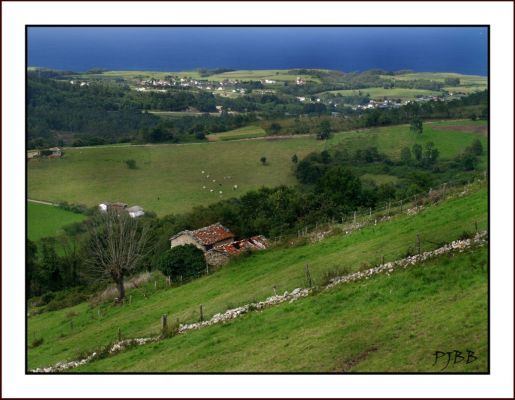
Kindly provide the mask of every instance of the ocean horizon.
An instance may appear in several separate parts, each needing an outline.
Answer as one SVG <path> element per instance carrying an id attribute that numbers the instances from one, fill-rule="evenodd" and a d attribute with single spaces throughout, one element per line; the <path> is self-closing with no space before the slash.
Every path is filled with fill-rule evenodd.
<path id="1" fill-rule="evenodd" d="M 344 72 L 358 72 L 374 69 L 393 71 L 408 69 L 417 72 L 450 72 L 484 76 L 488 75 L 488 29 L 484 27 L 282 27 L 153 27 L 28 27 L 27 66 L 82 72 L 95 68 L 110 70 L 137 70 L 175 72 L 194 70 L 200 68 L 223 68 L 241 70 L 311 68 L 338 70 Z"/>

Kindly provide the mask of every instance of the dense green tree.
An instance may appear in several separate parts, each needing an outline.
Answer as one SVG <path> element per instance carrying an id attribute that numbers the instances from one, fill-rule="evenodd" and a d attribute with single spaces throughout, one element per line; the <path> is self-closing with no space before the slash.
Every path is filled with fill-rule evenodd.
<path id="1" fill-rule="evenodd" d="M 418 118 L 420 117 L 415 117 L 410 123 L 410 130 L 415 133 L 418 134 L 422 134 L 423 132 L 423 124 L 422 119 Z"/>
<path id="2" fill-rule="evenodd" d="M 472 143 L 471 146 L 471 150 L 473 154 L 478 155 L 478 156 L 483 154 L 483 147 L 480 140 L 479 139 L 475 139 Z"/>
<path id="3" fill-rule="evenodd" d="M 196 277 L 206 270 L 206 263 L 203 252 L 193 245 L 189 244 L 183 246 L 179 246 L 166 250 L 159 259 L 157 267 L 165 276 L 169 276 L 176 281 L 180 277 L 184 279 Z"/>
<path id="4" fill-rule="evenodd" d="M 401 150 L 400 158 L 401 160 L 404 164 L 409 164 L 411 161 L 412 157 L 411 150 L 408 148 L 410 147 L 403 147 Z"/>
<path id="5" fill-rule="evenodd" d="M 422 154 L 423 150 L 421 145 L 419 144 L 414 144 L 412 148 L 412 151 L 416 161 L 420 162 L 422 159 Z"/>

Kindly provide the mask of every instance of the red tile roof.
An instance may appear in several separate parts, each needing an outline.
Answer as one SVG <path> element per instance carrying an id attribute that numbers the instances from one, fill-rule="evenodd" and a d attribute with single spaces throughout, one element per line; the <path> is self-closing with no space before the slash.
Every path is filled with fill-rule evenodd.
<path id="1" fill-rule="evenodd" d="M 218 223 L 190 232 L 203 246 L 212 245 L 221 241 L 234 238 L 234 234 L 227 229 L 219 223 Z"/>
<path id="2" fill-rule="evenodd" d="M 243 251 L 247 249 L 252 250 L 259 250 L 268 248 L 268 241 L 264 236 L 260 235 L 258 236 L 254 236 L 248 239 L 239 240 L 225 245 L 217 246 L 213 249 L 225 253 L 229 255 L 238 255 Z"/>

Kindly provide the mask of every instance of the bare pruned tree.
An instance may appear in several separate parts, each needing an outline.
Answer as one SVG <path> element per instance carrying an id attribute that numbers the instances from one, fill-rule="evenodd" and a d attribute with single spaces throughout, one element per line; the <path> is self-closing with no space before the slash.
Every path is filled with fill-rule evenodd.
<path id="1" fill-rule="evenodd" d="M 147 253 L 149 233 L 146 225 L 140 224 L 137 219 L 130 217 L 126 212 L 108 211 L 97 215 L 90 226 L 90 256 L 87 261 L 89 274 L 97 278 L 107 278 L 112 280 L 116 283 L 118 292 L 118 302 L 125 298 L 124 277 L 137 269 Z"/>

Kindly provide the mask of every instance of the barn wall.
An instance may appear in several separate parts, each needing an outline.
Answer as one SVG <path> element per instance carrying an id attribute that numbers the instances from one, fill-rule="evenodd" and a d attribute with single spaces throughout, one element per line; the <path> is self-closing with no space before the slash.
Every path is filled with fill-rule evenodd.
<path id="1" fill-rule="evenodd" d="M 178 246 L 184 245 L 191 244 L 195 245 L 198 248 L 203 251 L 205 251 L 205 250 L 204 246 L 200 245 L 191 235 L 187 234 L 183 234 L 171 240 L 171 248 Z"/>
<path id="2" fill-rule="evenodd" d="M 211 250 L 205 253 L 206 262 L 210 265 L 213 266 L 221 266 L 226 264 L 230 261 L 228 256 L 217 251 Z"/>

